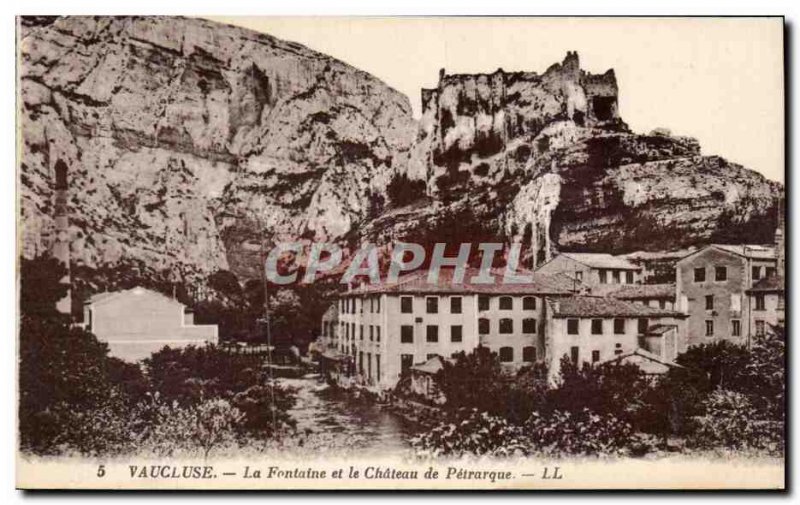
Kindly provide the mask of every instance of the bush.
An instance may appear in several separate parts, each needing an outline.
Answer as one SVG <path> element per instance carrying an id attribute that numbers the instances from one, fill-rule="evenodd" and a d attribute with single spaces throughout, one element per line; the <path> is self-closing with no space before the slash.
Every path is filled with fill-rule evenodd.
<path id="1" fill-rule="evenodd" d="M 585 408 L 578 412 L 556 411 L 547 417 L 535 412 L 525 424 L 525 433 L 535 451 L 548 455 L 558 456 L 569 455 L 627 455 L 643 453 L 650 450 L 650 444 L 647 439 L 636 434 L 630 424 L 609 414 L 597 414 Z"/>
<path id="2" fill-rule="evenodd" d="M 206 400 L 190 406 L 181 406 L 177 402 L 167 403 L 156 397 L 151 403 L 140 405 L 137 414 L 147 427 L 140 432 L 138 446 L 145 451 L 159 456 L 192 455 L 198 451 L 207 459 L 212 449 L 235 446 L 237 442 L 236 429 L 245 415 L 226 400 L 220 399 Z"/>
<path id="3" fill-rule="evenodd" d="M 733 391 L 717 389 L 703 402 L 704 414 L 694 418 L 695 428 L 689 440 L 690 445 L 704 449 L 720 448 L 737 449 L 765 449 L 771 452 L 780 452 L 782 448 L 783 432 L 783 423 L 764 418 L 764 413 L 755 407 L 747 395 Z"/>
<path id="4" fill-rule="evenodd" d="M 229 402 L 244 415 L 237 427 L 241 433 L 265 437 L 273 436 L 275 432 L 294 426 L 294 422 L 286 412 L 295 404 L 292 392 L 274 383 L 260 361 L 253 360 L 251 356 L 230 353 L 214 346 L 195 347 L 190 346 L 180 349 L 164 348 L 144 361 L 154 391 L 158 391 L 164 401 L 175 402 L 184 407 L 192 406 L 210 399 L 223 399 Z"/>
<path id="5" fill-rule="evenodd" d="M 460 456 L 465 454 L 499 456 L 505 456 L 515 454 L 526 454 L 529 447 L 521 429 L 502 418 L 472 409 L 462 411 L 459 417 L 449 422 L 443 422 L 420 435 L 412 439 L 411 443 L 419 456 Z"/>

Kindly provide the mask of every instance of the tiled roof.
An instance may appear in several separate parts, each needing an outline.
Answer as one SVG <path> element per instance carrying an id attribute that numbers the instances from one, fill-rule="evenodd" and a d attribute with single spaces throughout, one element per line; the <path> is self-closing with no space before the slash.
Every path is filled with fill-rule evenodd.
<path id="1" fill-rule="evenodd" d="M 410 294 L 419 293 L 469 293 L 492 294 L 538 294 L 567 295 L 572 294 L 575 287 L 575 281 L 560 273 L 555 275 L 535 273 L 522 270 L 517 273 L 530 276 L 534 282 L 518 284 L 503 283 L 504 269 L 493 269 L 490 274 L 494 281 L 493 283 L 480 284 L 471 282 L 472 277 L 479 275 L 479 268 L 467 268 L 462 282 L 454 283 L 453 276 L 455 269 L 451 268 L 442 268 L 440 272 L 436 283 L 428 283 L 428 270 L 419 271 L 400 277 L 397 283 L 391 284 L 382 283 L 378 285 L 365 284 L 343 295 L 362 295 L 382 293 Z"/>
<path id="2" fill-rule="evenodd" d="M 651 362 L 655 364 L 659 364 L 671 368 L 683 368 L 682 366 L 661 357 L 653 353 L 641 348 L 636 348 L 635 350 L 615 356 L 615 357 L 605 361 L 602 363 L 622 363 L 620 362 L 631 360 L 631 358 L 642 358 L 646 361 L 643 363 L 641 359 L 636 363 L 644 373 L 657 373 L 659 372 L 658 368 L 654 368 L 647 365 L 646 362 Z"/>
<path id="3" fill-rule="evenodd" d="M 647 330 L 647 335 L 663 335 L 663 334 L 676 329 L 678 325 L 666 324 L 657 324 L 649 327 Z"/>
<path id="4" fill-rule="evenodd" d="M 637 270 L 641 268 L 624 258 L 605 253 L 573 253 L 560 253 L 563 255 L 585 265 L 593 268 L 612 269 Z"/>
<path id="5" fill-rule="evenodd" d="M 608 297 L 574 296 L 552 301 L 554 317 L 674 317 L 682 315 L 674 311 L 652 307 Z"/>
<path id="6" fill-rule="evenodd" d="M 675 284 L 628 284 L 621 285 L 608 293 L 608 296 L 624 300 L 635 299 L 656 298 L 675 299 L 676 288 Z"/>
<path id="7" fill-rule="evenodd" d="M 423 363 L 414 365 L 410 367 L 411 370 L 426 373 L 431 375 L 435 374 L 444 368 L 444 360 L 441 356 L 437 355 Z"/>
<path id="8" fill-rule="evenodd" d="M 744 257 L 755 259 L 775 259 L 775 251 L 774 247 L 761 245 L 752 245 L 748 244 L 740 245 L 716 244 L 712 244 L 713 247 L 737 254 Z"/>
<path id="9" fill-rule="evenodd" d="M 753 292 L 783 292 L 785 289 L 785 280 L 782 276 L 772 275 L 771 276 L 760 279 L 754 286 L 747 291 L 748 293 Z"/>

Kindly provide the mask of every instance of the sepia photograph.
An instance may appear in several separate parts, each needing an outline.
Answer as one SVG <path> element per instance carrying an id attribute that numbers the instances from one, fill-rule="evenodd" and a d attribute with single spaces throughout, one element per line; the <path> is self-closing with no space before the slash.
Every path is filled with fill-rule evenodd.
<path id="1" fill-rule="evenodd" d="M 16 486 L 21 489 L 428 490 L 784 490 L 787 485 L 787 196 L 785 142 L 785 20 L 779 17 L 349 17 L 18 15 L 16 19 L 16 406 Z"/>

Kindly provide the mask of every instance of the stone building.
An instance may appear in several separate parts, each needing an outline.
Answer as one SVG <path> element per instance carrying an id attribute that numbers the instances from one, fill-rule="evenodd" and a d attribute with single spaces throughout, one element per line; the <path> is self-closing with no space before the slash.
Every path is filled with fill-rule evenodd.
<path id="1" fill-rule="evenodd" d="M 634 264 L 625 258 L 604 253 L 560 253 L 537 269 L 537 273 L 548 274 L 563 274 L 586 286 L 595 286 L 629 284 L 637 284 L 641 282 L 641 267 Z"/>
<path id="2" fill-rule="evenodd" d="M 96 335 L 99 340 L 108 344 L 112 356 L 128 361 L 138 361 L 166 346 L 177 348 L 189 345 L 203 345 L 218 342 L 218 325 L 194 325 L 193 314 L 187 307 L 176 300 L 151 290 L 137 287 L 129 290 L 104 293 L 93 296 L 84 306 L 84 327 Z"/>
<path id="3" fill-rule="evenodd" d="M 666 360 L 674 360 L 676 348 L 680 353 L 684 348 L 680 338 L 686 316 L 675 311 L 629 302 L 608 297 L 574 296 L 549 301 L 549 316 L 546 322 L 546 346 L 545 355 L 551 377 L 558 377 L 561 359 L 566 356 L 575 364 L 604 362 L 641 348 Z M 668 328 L 673 331 L 660 331 L 661 328 Z M 670 343 L 663 340 L 670 339 Z"/>
<path id="4" fill-rule="evenodd" d="M 533 274 L 533 282 L 524 284 L 503 284 L 499 274 L 494 284 L 476 284 L 468 282 L 477 271 L 467 270 L 464 283 L 452 283 L 453 269 L 443 269 L 436 284 L 428 283 L 427 270 L 401 277 L 397 284 L 360 287 L 343 294 L 338 301 L 338 331 L 328 333 L 330 345 L 353 360 L 356 374 L 361 376 L 365 384 L 381 389 L 392 388 L 404 372 L 437 356 L 448 358 L 459 352 L 469 352 L 482 345 L 497 353 L 504 366 L 511 369 L 542 359 L 545 351 L 544 331 L 546 314 L 545 298 L 571 296 L 571 281 L 565 277 Z"/>
<path id="5" fill-rule="evenodd" d="M 607 294 L 611 297 L 653 307 L 670 310 L 675 310 L 676 284 L 664 283 L 666 284 L 649 284 L 627 285 L 621 286 L 610 290 Z M 595 290 L 591 291 L 594 295 Z"/>
<path id="6" fill-rule="evenodd" d="M 676 296 L 679 310 L 688 315 L 687 331 L 686 336 L 688 345 L 696 345 L 724 339 L 739 344 L 749 345 L 756 330 L 751 323 L 754 314 L 765 310 L 758 306 L 759 295 L 748 296 L 747 292 L 762 280 L 776 275 L 776 256 L 774 247 L 759 245 L 728 245 L 712 244 L 682 258 L 676 265 Z"/>

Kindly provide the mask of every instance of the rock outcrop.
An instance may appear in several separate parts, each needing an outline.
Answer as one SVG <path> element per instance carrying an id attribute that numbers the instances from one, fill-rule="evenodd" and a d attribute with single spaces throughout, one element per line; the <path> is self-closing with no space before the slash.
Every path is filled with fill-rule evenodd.
<path id="1" fill-rule="evenodd" d="M 29 257 L 47 250 L 52 240 L 52 210 L 53 168 L 58 159 L 69 165 L 70 216 L 74 264 L 96 268 L 134 259 L 157 271 L 169 271 L 178 281 L 231 267 L 243 276 L 256 275 L 261 241 L 288 238 L 337 239 L 355 224 L 379 212 L 384 189 L 398 165 L 404 165 L 416 131 L 408 99 L 368 74 L 305 47 L 251 31 L 197 19 L 150 17 L 70 17 L 66 18 L 23 18 L 20 28 L 21 171 L 22 252 Z"/>
<path id="2" fill-rule="evenodd" d="M 442 209 L 459 209 L 460 220 L 467 210 L 473 222 L 495 229 L 502 240 L 522 241 L 534 266 L 543 263 L 559 250 L 621 252 L 675 249 L 712 241 L 735 242 L 771 242 L 776 222 L 775 202 L 783 187 L 754 172 L 720 158 L 702 156 L 697 140 L 672 136 L 662 128 L 647 135 L 633 133 L 617 114 L 618 89 L 613 69 L 596 76 L 580 69 L 577 53 L 569 53 L 562 63 L 551 66 L 544 74 L 495 72 L 487 75 L 448 75 L 442 70 L 438 87 L 422 91 L 423 113 L 417 145 L 412 150 L 408 174 L 425 177 L 431 204 L 419 209 L 420 228 L 449 228 L 441 221 Z M 413 230 L 414 215 L 401 211 L 401 233 L 388 233 L 379 226 L 375 233 L 409 239 L 427 232 Z"/>
<path id="3" fill-rule="evenodd" d="M 365 240 L 385 244 L 395 240 L 460 241 L 494 238 L 528 244 L 527 257 L 538 264 L 560 250 L 624 252 L 674 249 L 715 241 L 770 241 L 774 225 L 774 202 L 782 187 L 751 171 L 717 157 L 703 157 L 697 141 L 658 130 L 648 135 L 632 133 L 617 113 L 618 86 L 612 70 L 598 76 L 582 71 L 575 52 L 545 71 L 440 76 L 438 87 L 422 91 L 423 115 L 414 121 L 408 99 L 367 73 L 299 45 L 262 34 L 197 19 L 149 17 L 23 18 L 20 28 L 21 251 L 28 258 L 47 251 L 52 245 L 54 166 L 60 160 L 68 164 L 72 258 L 78 272 L 128 264 L 182 282 L 198 284 L 215 270 L 232 270 L 242 280 L 258 276 L 264 245 L 280 240 L 335 240 L 354 247 Z M 399 180 L 410 181 L 407 193 L 396 187 Z"/>

